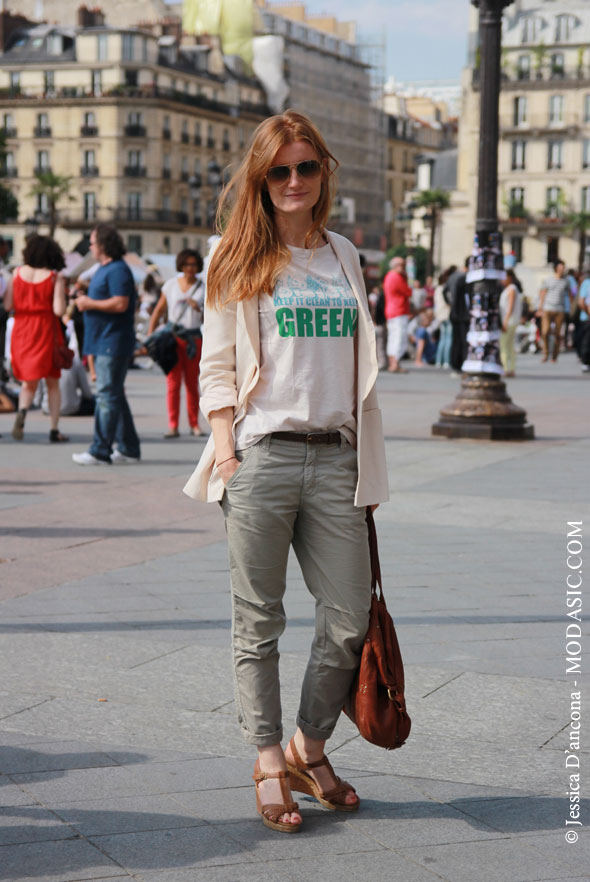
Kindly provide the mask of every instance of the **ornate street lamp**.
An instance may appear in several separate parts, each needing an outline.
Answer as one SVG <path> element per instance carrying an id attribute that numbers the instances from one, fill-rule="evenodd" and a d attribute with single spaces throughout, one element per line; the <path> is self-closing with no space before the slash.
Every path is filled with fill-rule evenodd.
<path id="1" fill-rule="evenodd" d="M 534 438 L 534 428 L 526 423 L 526 412 L 513 404 L 506 391 L 499 354 L 500 323 L 499 310 L 500 282 L 504 275 L 503 266 L 502 237 L 498 229 L 497 205 L 501 31 L 503 11 L 513 0 L 470 0 L 479 10 L 480 62 L 480 119 L 479 164 L 476 235 L 466 277 L 470 300 L 470 322 L 467 358 L 463 364 L 461 390 L 453 403 L 441 410 L 439 421 L 432 426 L 432 434 L 455 438 L 461 437 L 500 440 L 525 440 Z"/>

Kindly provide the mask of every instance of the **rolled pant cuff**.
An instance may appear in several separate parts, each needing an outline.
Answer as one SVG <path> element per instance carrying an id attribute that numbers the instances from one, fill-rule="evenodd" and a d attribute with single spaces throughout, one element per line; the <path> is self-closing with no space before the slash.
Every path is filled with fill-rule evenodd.
<path id="1" fill-rule="evenodd" d="M 282 727 L 274 733 L 263 735 L 257 735 L 248 731 L 248 730 L 242 727 L 242 736 L 247 743 L 262 747 L 268 747 L 280 744 L 283 738 L 283 730 Z"/>
<path id="2" fill-rule="evenodd" d="M 296 720 L 297 726 L 305 735 L 314 740 L 327 741 L 333 733 L 334 727 L 327 729 L 322 729 L 312 725 L 306 721 L 298 713 Z"/>

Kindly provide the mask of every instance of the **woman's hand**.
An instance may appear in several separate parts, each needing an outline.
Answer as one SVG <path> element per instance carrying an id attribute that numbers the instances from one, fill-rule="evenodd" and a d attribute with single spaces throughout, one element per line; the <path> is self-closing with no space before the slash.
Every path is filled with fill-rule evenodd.
<path id="1" fill-rule="evenodd" d="M 227 483 L 240 465 L 240 461 L 234 456 L 217 466 L 217 469 L 225 486 Z"/>

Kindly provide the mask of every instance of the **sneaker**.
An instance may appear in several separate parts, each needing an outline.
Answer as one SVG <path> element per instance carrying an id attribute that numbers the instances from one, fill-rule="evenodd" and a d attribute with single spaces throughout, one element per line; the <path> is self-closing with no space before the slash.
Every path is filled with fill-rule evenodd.
<path id="1" fill-rule="evenodd" d="M 175 429 L 169 429 L 163 436 L 164 439 L 169 439 L 176 438 L 180 436 L 180 433 L 177 428 Z"/>
<path id="2" fill-rule="evenodd" d="M 112 464 L 137 464 L 141 461 L 139 457 L 131 457 L 123 454 L 116 448 L 111 456 L 111 460 Z"/>
<path id="3" fill-rule="evenodd" d="M 106 461 L 99 459 L 94 456 L 87 451 L 83 451 L 85 452 L 72 454 L 72 460 L 77 464 L 85 466 L 96 465 L 106 465 L 111 464 Z"/>

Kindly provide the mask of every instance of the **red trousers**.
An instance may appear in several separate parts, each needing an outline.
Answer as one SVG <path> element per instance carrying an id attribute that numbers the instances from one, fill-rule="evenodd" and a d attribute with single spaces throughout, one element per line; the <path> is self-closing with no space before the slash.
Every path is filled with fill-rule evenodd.
<path id="1" fill-rule="evenodd" d="M 169 425 L 170 429 L 177 429 L 179 424 L 181 387 L 183 378 L 186 390 L 188 418 L 190 426 L 194 428 L 198 427 L 199 402 L 198 379 L 202 345 L 202 338 L 195 338 L 196 356 L 192 358 L 188 358 L 186 353 L 187 345 L 186 341 L 177 339 L 178 362 L 166 377 L 167 385 L 167 404 Z"/>

